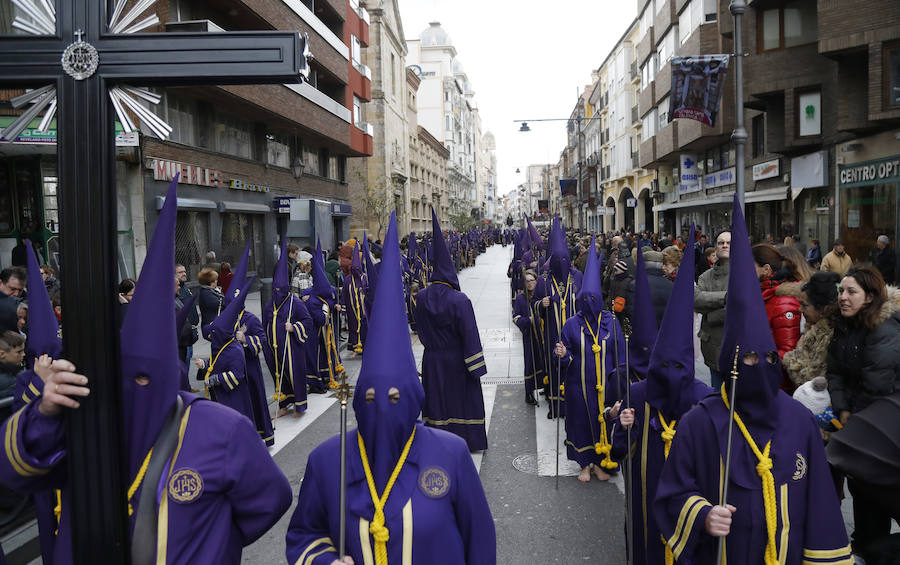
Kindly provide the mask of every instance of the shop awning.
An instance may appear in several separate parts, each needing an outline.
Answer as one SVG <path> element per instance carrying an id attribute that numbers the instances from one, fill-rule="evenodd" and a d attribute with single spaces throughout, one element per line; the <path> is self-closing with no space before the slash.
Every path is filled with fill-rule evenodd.
<path id="1" fill-rule="evenodd" d="M 218 212 L 238 212 L 261 213 L 267 213 L 272 212 L 272 208 L 270 204 L 260 204 L 240 202 L 230 201 L 222 201 L 218 202 Z"/>
<path id="2" fill-rule="evenodd" d="M 745 193 L 745 203 L 757 203 L 761 202 L 785 200 L 788 198 L 788 185 L 779 187 L 754 191 Z"/>
<path id="3" fill-rule="evenodd" d="M 203 199 L 177 197 L 177 209 L 194 210 L 215 210 L 217 207 L 214 201 Z M 165 196 L 155 196 L 155 206 L 157 210 L 161 210 L 165 200 Z"/>
<path id="4" fill-rule="evenodd" d="M 653 212 L 659 212 L 671 209 L 706 206 L 731 203 L 733 198 L 733 193 L 718 194 L 708 198 L 660 204 L 653 207 Z"/>

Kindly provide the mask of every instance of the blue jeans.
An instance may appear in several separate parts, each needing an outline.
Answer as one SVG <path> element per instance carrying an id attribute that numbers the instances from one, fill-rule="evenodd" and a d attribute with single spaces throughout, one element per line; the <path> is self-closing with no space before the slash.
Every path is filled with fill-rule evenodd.
<path id="1" fill-rule="evenodd" d="M 711 386 L 716 392 L 720 391 L 724 378 L 721 373 L 717 370 L 710 368 L 710 376 Z"/>
<path id="2" fill-rule="evenodd" d="M 186 357 L 183 361 L 188 368 L 190 368 L 191 361 L 192 359 L 193 349 L 192 345 L 187 347 Z"/>

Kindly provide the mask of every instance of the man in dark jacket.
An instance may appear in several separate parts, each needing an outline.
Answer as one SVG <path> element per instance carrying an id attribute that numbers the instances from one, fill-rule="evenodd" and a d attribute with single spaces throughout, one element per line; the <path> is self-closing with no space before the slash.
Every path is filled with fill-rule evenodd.
<path id="1" fill-rule="evenodd" d="M 894 250 L 890 246 L 890 238 L 886 235 L 879 235 L 876 242 L 877 251 L 875 255 L 874 262 L 875 266 L 880 272 L 886 284 L 894 284 L 895 278 L 896 259 Z"/>
<path id="2" fill-rule="evenodd" d="M 646 270 L 654 311 L 658 326 L 660 325 L 673 288 L 673 282 L 665 274 L 662 267 L 663 256 L 662 252 L 654 251 L 650 247 L 646 247 L 641 250 L 644 258 Z M 634 281 L 632 280 L 630 284 L 630 295 L 634 297 Z"/>
<path id="3" fill-rule="evenodd" d="M 180 264 L 175 264 L 175 276 L 179 283 L 179 288 L 176 297 L 181 304 L 187 304 L 192 295 L 187 285 L 187 271 L 184 265 Z M 199 315 L 196 304 L 191 306 L 192 312 L 188 314 L 187 320 L 192 329 L 191 343 L 196 342 L 199 337 L 197 327 L 200 321 Z M 193 346 L 187 346 L 186 357 L 183 359 L 186 365 L 189 364 L 193 356 Z"/>

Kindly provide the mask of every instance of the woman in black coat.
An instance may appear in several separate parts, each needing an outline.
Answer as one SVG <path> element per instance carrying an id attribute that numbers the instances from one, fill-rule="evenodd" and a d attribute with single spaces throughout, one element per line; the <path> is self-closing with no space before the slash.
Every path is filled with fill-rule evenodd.
<path id="1" fill-rule="evenodd" d="M 900 381 L 900 289 L 886 286 L 878 270 L 872 267 L 853 266 L 841 281 L 838 291 L 838 303 L 840 314 L 834 322 L 834 334 L 828 349 L 826 374 L 833 409 L 843 424 L 878 398 L 894 394 Z M 890 533 L 891 519 L 900 516 L 900 509 L 886 506 L 880 489 L 848 476 L 848 487 L 852 496 L 855 528 L 852 538 L 854 552 L 865 554 L 869 544 Z"/>

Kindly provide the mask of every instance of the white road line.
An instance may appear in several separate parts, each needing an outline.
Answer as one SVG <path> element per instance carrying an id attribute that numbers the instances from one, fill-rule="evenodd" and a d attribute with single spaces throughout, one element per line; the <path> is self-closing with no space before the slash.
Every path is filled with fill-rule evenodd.
<path id="1" fill-rule="evenodd" d="M 291 414 L 275 420 L 275 444 L 268 450 L 273 457 L 319 417 L 332 405 L 336 403 L 336 399 L 327 395 L 311 394 L 308 397 L 307 411 L 299 418 L 294 418 Z M 336 433 L 339 429 L 339 422 L 335 421 L 334 429 Z M 352 418 L 348 414 L 348 421 Z"/>

